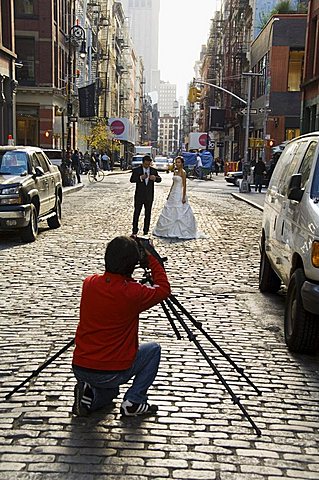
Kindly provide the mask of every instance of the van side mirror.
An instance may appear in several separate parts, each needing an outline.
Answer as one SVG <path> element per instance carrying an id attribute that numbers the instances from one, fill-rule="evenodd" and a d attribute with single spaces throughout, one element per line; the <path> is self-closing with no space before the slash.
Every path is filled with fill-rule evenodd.
<path id="1" fill-rule="evenodd" d="M 288 190 L 288 199 L 293 200 L 300 202 L 302 198 L 304 191 L 305 190 L 301 188 L 301 184 L 302 176 L 300 173 L 292 175 L 292 176 L 289 183 Z"/>

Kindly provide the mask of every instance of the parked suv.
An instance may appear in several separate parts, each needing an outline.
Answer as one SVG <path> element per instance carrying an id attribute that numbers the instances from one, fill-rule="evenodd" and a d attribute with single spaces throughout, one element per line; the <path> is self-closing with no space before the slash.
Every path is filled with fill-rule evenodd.
<path id="1" fill-rule="evenodd" d="M 309 353 L 318 351 L 319 343 L 319 132 L 314 132 L 294 139 L 287 144 L 276 165 L 270 181 L 265 200 L 260 248 L 261 256 L 259 278 L 259 287 L 262 292 L 277 292 L 283 282 L 288 288 L 287 293 L 285 311 L 285 322 L 284 326 L 286 343 L 291 351 Z"/>
<path id="2" fill-rule="evenodd" d="M 31 242 L 35 240 L 38 232 L 38 222 L 46 220 L 50 228 L 59 228 L 61 223 L 62 184 L 61 177 L 58 167 L 53 165 L 40 148 L 23 146 L 0 146 L 0 231 L 19 230 L 24 241 Z"/>

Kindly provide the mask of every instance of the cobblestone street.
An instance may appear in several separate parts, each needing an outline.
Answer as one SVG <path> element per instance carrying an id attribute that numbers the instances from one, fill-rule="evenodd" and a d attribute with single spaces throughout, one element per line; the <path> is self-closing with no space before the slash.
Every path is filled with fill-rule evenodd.
<path id="1" fill-rule="evenodd" d="M 121 388 L 115 410 L 94 413 L 88 419 L 71 416 L 75 380 L 71 371 L 72 347 L 6 402 L 4 396 L 73 338 L 77 324 L 82 281 L 89 274 L 103 271 L 105 246 L 114 236 L 131 234 L 134 186 L 129 183 L 129 174 L 108 176 L 102 183 L 89 185 L 63 198 L 63 227 L 56 230 L 42 229 L 35 244 L 23 244 L 18 237 L 0 236 L 1 285 L 0 308 L 1 336 L 1 385 L 0 480 L 48 480 L 148 480 L 177 479 L 234 480 L 319 479 L 318 429 L 319 425 L 319 357 L 294 355 L 288 352 L 283 337 L 284 290 L 278 295 L 261 295 L 258 288 L 259 252 L 258 245 L 262 212 L 231 196 L 232 187 L 227 187 L 222 177 L 207 182 L 189 181 L 189 198 L 199 226 L 206 238 L 188 241 L 171 241 L 155 238 L 154 245 L 160 254 L 169 258 L 165 265 L 174 295 L 204 328 L 245 372 L 263 394 L 259 397 L 221 355 L 196 331 L 198 339 L 262 432 L 259 438 L 196 347 L 182 330 L 183 340 L 177 340 L 161 307 L 157 306 L 141 315 L 140 341 L 157 340 L 163 348 L 160 370 L 150 394 L 150 400 L 160 406 L 158 416 L 128 419 L 120 417 L 119 408 L 125 388 Z M 156 187 L 152 219 L 153 227 L 166 198 L 171 180 L 170 175 L 162 174 L 164 181 Z"/>

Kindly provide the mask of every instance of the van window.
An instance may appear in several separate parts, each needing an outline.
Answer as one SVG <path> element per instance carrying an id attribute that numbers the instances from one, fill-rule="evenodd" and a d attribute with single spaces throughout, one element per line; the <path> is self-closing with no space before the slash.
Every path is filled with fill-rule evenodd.
<path id="1" fill-rule="evenodd" d="M 317 142 L 313 141 L 309 144 L 309 146 L 304 157 L 298 173 L 302 174 L 301 184 L 301 188 L 304 188 L 309 178 L 309 177 L 312 167 L 314 161 L 314 157 L 317 146 Z"/>
<path id="2" fill-rule="evenodd" d="M 308 141 L 299 141 L 295 142 L 292 142 L 289 146 L 288 152 L 285 151 L 280 158 L 278 163 L 282 163 L 281 175 L 278 181 L 278 192 L 283 196 L 287 195 L 290 179 L 292 175 L 296 170 L 298 165 L 300 163 L 308 144 Z M 282 158 L 285 154 L 285 156 L 282 160 Z"/>

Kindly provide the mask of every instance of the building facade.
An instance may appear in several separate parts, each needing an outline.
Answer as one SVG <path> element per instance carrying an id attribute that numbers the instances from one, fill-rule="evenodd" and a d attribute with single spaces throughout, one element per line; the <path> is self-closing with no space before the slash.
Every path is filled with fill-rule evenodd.
<path id="1" fill-rule="evenodd" d="M 121 0 L 126 14 L 129 18 L 129 26 L 133 41 L 138 55 L 142 56 L 145 72 L 145 89 L 146 93 L 158 90 L 159 77 L 158 62 L 158 56 L 159 22 L 160 0 Z"/>
<path id="2" fill-rule="evenodd" d="M 305 60 L 304 73 L 302 87 L 302 133 L 306 133 L 319 130 L 319 43 L 318 39 L 319 27 L 319 0 L 310 0 L 308 6 L 307 31 L 306 41 Z"/>
<path id="3" fill-rule="evenodd" d="M 300 135 L 301 99 L 301 87 L 303 71 L 306 28 L 306 15 L 302 14 L 287 15 L 281 14 L 272 17 L 263 30 L 253 43 L 251 47 L 251 68 L 253 72 L 263 74 L 254 78 L 252 85 L 252 99 L 251 108 L 257 111 L 252 116 L 253 127 L 251 133 L 252 138 L 259 138 L 263 140 L 266 151 L 265 160 L 269 159 L 271 155 L 271 144 L 276 145 Z"/>
<path id="4" fill-rule="evenodd" d="M 0 144 L 5 145 L 14 141 L 16 136 L 15 121 L 15 112 L 16 70 L 20 65 L 16 61 L 15 47 L 14 30 L 14 4 L 13 0 L 1 0 L 0 5 L 0 93 Z"/>

